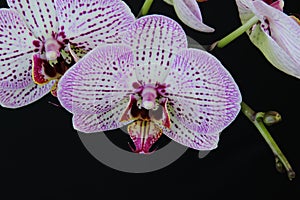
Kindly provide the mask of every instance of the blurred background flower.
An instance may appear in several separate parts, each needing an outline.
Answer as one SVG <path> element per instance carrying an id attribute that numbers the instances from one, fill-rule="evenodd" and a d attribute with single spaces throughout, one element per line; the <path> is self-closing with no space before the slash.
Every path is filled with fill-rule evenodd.
<path id="1" fill-rule="evenodd" d="M 291 17 L 283 12 L 284 6 L 284 1 L 282 0 L 273 1 L 259 0 L 236 0 L 239 12 L 239 14 L 242 24 L 244 24 L 252 18 L 259 20 L 247 32 L 251 41 L 264 55 L 271 64 L 280 70 L 290 75 L 300 78 L 300 25 L 298 19 L 294 16 Z"/>

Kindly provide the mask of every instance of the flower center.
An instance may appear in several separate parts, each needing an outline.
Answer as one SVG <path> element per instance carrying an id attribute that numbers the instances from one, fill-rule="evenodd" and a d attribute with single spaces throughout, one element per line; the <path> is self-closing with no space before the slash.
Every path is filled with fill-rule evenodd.
<path id="1" fill-rule="evenodd" d="M 137 119 L 149 121 L 160 121 L 160 124 L 170 129 L 170 121 L 168 112 L 167 107 L 167 103 L 168 99 L 164 97 L 166 90 L 165 90 L 167 86 L 164 84 L 154 84 L 156 85 L 148 84 L 142 85 L 139 83 L 135 82 L 133 86 L 136 88 L 135 94 L 131 94 L 129 102 L 123 114 L 119 120 L 122 121 L 137 120 Z"/>

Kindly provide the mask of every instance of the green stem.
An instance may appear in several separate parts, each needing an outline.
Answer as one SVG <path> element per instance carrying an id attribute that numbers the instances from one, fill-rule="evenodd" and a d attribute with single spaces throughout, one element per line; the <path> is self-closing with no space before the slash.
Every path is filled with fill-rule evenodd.
<path id="1" fill-rule="evenodd" d="M 258 18 L 255 16 L 250 19 L 244 24 L 234 31 L 222 39 L 218 41 L 216 46 L 219 48 L 222 48 L 228 44 L 241 35 L 248 30 L 255 24 L 258 22 Z"/>
<path id="2" fill-rule="evenodd" d="M 247 117 L 255 126 L 259 131 L 271 149 L 275 156 L 276 163 L 277 169 L 279 168 L 283 165 L 285 168 L 289 179 L 291 180 L 295 177 L 295 173 L 292 168 L 288 161 L 268 131 L 265 126 L 262 119 L 264 113 L 260 112 L 257 113 L 250 108 L 246 103 L 242 102 L 241 105 L 241 109 L 242 111 Z"/>
<path id="3" fill-rule="evenodd" d="M 145 0 L 145 1 L 137 17 L 137 18 L 147 15 L 148 12 L 153 2 L 153 0 Z"/>

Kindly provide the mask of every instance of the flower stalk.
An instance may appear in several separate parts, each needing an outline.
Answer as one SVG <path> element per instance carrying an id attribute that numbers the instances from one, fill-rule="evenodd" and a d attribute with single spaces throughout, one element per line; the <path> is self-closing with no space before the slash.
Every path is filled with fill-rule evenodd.
<path id="1" fill-rule="evenodd" d="M 256 112 L 247 105 L 246 103 L 242 102 L 241 105 L 241 109 L 244 114 L 255 126 L 259 131 L 271 149 L 275 157 L 275 159 L 276 169 L 280 172 L 284 172 L 283 166 L 284 168 L 287 173 L 289 180 L 291 180 L 295 177 L 295 173 L 292 168 L 287 159 L 282 152 L 278 146 L 265 126 L 263 120 L 265 113 L 261 112 Z"/>
<path id="2" fill-rule="evenodd" d="M 147 15 L 148 12 L 153 2 L 153 0 L 145 0 L 145 1 L 137 17 L 137 18 Z"/>
<path id="3" fill-rule="evenodd" d="M 221 48 L 225 47 L 225 46 L 237 38 L 252 27 L 252 26 L 258 22 L 258 18 L 255 16 L 250 19 L 244 24 L 232 32 L 228 35 L 226 36 L 222 39 L 216 42 L 212 45 L 211 46 L 210 50 L 212 50 L 216 47 Z"/>

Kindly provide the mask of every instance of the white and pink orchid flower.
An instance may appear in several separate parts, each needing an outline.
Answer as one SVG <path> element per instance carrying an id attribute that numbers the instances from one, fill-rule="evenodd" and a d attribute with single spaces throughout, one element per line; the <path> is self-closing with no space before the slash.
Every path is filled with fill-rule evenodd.
<path id="1" fill-rule="evenodd" d="M 286 15 L 283 11 L 284 1 L 280 0 L 275 1 L 271 0 L 236 0 L 239 11 L 239 13 L 242 24 L 244 24 L 251 19 L 256 18 L 259 20 L 247 33 L 253 44 L 260 50 L 270 63 L 280 70 L 295 77 L 300 78 L 300 25 L 296 18 Z"/>
<path id="2" fill-rule="evenodd" d="M 241 95 L 237 85 L 225 67 L 212 55 L 204 51 L 197 49 L 187 48 L 187 39 L 185 33 L 180 25 L 168 17 L 157 15 L 151 15 L 140 18 L 123 33 L 123 44 L 107 45 L 95 48 L 76 63 L 72 68 L 67 71 L 58 84 L 58 98 L 62 106 L 73 114 L 73 125 L 75 129 L 85 133 L 91 133 L 115 129 L 130 123 L 128 131 L 135 145 L 135 152 L 148 153 L 151 147 L 163 133 L 175 141 L 191 148 L 199 150 L 210 150 L 216 148 L 219 140 L 219 133 L 229 125 L 236 117 L 240 110 Z"/>
<path id="3" fill-rule="evenodd" d="M 192 28 L 198 31 L 205 32 L 212 32 L 215 30 L 214 29 L 204 24 L 202 18 L 201 12 L 197 2 L 203 2 L 207 0 L 163 0 L 167 3 L 174 6 L 175 11 L 178 17 L 183 23 Z"/>
<path id="4" fill-rule="evenodd" d="M 133 15 L 127 5 L 123 2 L 119 0 L 40 0 L 36 1 L 20 0 L 7 0 L 10 9 L 0 8 L 0 102 L 1 106 L 11 108 L 18 108 L 29 104 L 39 99 L 51 91 L 54 96 L 56 93 L 56 85 L 58 80 L 64 73 L 69 68 L 74 64 L 76 60 L 95 47 L 107 43 L 121 43 L 120 33 L 135 20 Z"/>

